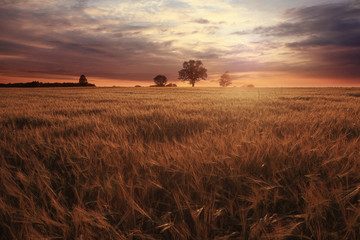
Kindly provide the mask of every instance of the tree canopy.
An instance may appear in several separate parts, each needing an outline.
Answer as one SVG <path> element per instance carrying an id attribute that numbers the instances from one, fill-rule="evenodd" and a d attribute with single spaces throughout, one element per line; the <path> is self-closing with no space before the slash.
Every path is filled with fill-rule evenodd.
<path id="1" fill-rule="evenodd" d="M 87 77 L 86 79 L 85 75 L 81 75 L 79 79 L 79 85 L 83 86 L 88 84 Z"/>
<path id="2" fill-rule="evenodd" d="M 186 60 L 183 64 L 183 69 L 180 70 L 178 79 L 182 80 L 183 81 L 189 81 L 189 82 L 194 88 L 195 82 L 200 81 L 200 79 L 204 79 L 204 81 L 207 77 L 207 69 L 203 67 L 203 63 L 199 60 L 189 60 L 187 63 Z"/>
<path id="3" fill-rule="evenodd" d="M 167 82 L 167 77 L 164 75 L 157 75 L 154 79 L 153 78 L 154 82 L 157 86 L 165 86 Z"/>
<path id="4" fill-rule="evenodd" d="M 232 84 L 229 72 L 227 71 L 223 74 L 222 74 L 219 80 L 219 82 L 220 86 L 225 87 L 226 87 Z"/>

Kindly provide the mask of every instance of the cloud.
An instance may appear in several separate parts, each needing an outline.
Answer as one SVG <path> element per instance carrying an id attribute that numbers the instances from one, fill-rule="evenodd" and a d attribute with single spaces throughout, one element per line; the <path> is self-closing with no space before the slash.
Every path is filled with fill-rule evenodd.
<path id="1" fill-rule="evenodd" d="M 259 34 L 271 38 L 279 38 L 284 42 L 284 46 L 290 50 L 305 61 L 308 61 L 308 65 L 302 65 L 297 70 L 318 77 L 352 78 L 360 80 L 360 72 L 358 68 L 360 62 L 360 4 L 341 3 L 343 4 L 329 4 L 303 8 L 288 10 L 285 15 L 289 21 L 273 26 L 267 27 L 258 27 L 254 29 L 252 33 Z"/>
<path id="2" fill-rule="evenodd" d="M 0 52 L 0 73 L 5 73 L 9 75 L 26 75 L 30 77 L 42 74 L 72 75 L 84 74 L 91 76 L 123 80 L 123 78 L 134 80 L 152 80 L 154 74 L 160 73 L 175 77 L 183 61 L 191 59 L 204 59 L 209 69 L 218 69 L 224 64 L 238 64 L 237 60 L 220 62 L 226 58 L 234 41 L 227 39 L 223 39 L 222 34 L 228 25 L 224 20 L 229 16 L 236 15 L 228 5 L 222 4 L 215 0 L 210 0 L 205 5 L 200 1 L 148 1 L 142 0 L 134 2 L 130 0 L 118 1 L 70 0 L 65 1 L 53 0 L 21 0 L 9 1 L 0 7 Z M 233 50 L 232 56 L 236 57 L 237 48 Z"/>
<path id="3" fill-rule="evenodd" d="M 250 33 L 247 31 L 236 31 L 231 33 L 233 35 L 246 35 Z"/>
<path id="4" fill-rule="evenodd" d="M 123 21 L 121 17 L 113 16 L 109 22 L 109 17 L 94 19 L 95 15 L 89 15 L 76 9 L 67 9 L 55 8 L 51 11 L 37 12 L 32 9 L 26 10 L 11 6 L 6 8 L 0 8 L 0 31 L 5 34 L 0 35 L 0 55 L 5 55 L 0 60 L 0 71 L 9 75 L 26 75 L 30 77 L 42 74 L 78 75 L 80 73 L 85 73 L 95 77 L 100 77 L 118 79 L 125 77 L 132 80 L 147 80 L 143 77 L 148 74 L 152 78 L 153 73 L 165 68 L 167 72 L 174 70 L 174 55 L 170 50 L 175 40 L 161 39 L 152 39 L 146 36 L 143 31 L 152 31 L 156 26 L 147 23 Z M 53 14 L 59 11 L 64 11 L 64 14 Z M 139 75 L 138 71 L 143 73 Z"/>
<path id="5" fill-rule="evenodd" d="M 342 32 L 349 33 L 357 32 L 359 30 L 360 12 L 360 5 L 356 4 L 330 4 L 326 5 L 322 5 L 298 9 L 289 9 L 284 16 L 289 18 L 287 22 L 282 23 L 275 26 L 267 27 L 258 27 L 254 29 L 254 33 L 267 35 L 270 36 L 297 36 L 313 34 L 334 33 L 338 33 Z"/>
<path id="6" fill-rule="evenodd" d="M 201 24 L 208 24 L 211 22 L 209 20 L 202 18 L 198 18 L 200 19 L 195 19 L 193 22 Z"/>
<path id="7" fill-rule="evenodd" d="M 89 0 L 77 0 L 78 5 L 80 8 L 84 8 L 87 4 Z"/>
<path id="8" fill-rule="evenodd" d="M 277 24 L 274 15 L 254 9 L 246 8 L 246 4 L 231 5 L 231 1 L 208 0 L 205 4 L 201 0 L 153 1 L 140 0 L 106 1 L 84 0 L 4 0 L 0 10 L 0 75 L 37 77 L 42 74 L 48 76 L 52 74 L 73 77 L 83 73 L 89 77 L 108 78 L 122 80 L 151 80 L 155 75 L 160 73 L 175 79 L 182 62 L 191 59 L 201 59 L 210 72 L 222 72 L 226 70 L 246 74 L 247 71 L 258 72 L 284 71 L 283 72 L 307 73 L 319 76 L 341 76 L 354 77 L 359 76 L 354 65 L 359 63 L 359 6 L 355 4 L 331 4 L 290 9 L 282 16 L 283 22 Z"/>
<path id="9" fill-rule="evenodd" d="M 167 8 L 176 9 L 185 9 L 190 7 L 190 5 L 182 1 L 173 0 L 171 1 L 167 1 L 163 2 L 163 6 Z"/>
<path id="10" fill-rule="evenodd" d="M 85 1 L 77 0 L 63 2 L 59 1 L 34 1 L 30 0 L 25 3 L 26 7 L 19 3 L 10 3 L 5 7 L 0 5 L 0 30 L 3 34 L 0 38 L 0 51 L 5 57 L 0 58 L 0 72 L 12 75 L 19 75 L 38 76 L 39 74 L 76 75 L 84 73 L 91 76 L 118 79 L 143 80 L 152 79 L 153 75 L 160 72 L 175 77 L 182 61 L 194 58 L 203 59 L 209 62 L 214 62 L 226 54 L 226 50 L 213 46 L 217 43 L 207 36 L 217 34 L 223 22 L 217 20 L 211 24 L 210 20 L 203 18 L 194 18 L 199 14 L 189 11 L 194 8 L 187 2 L 179 1 L 175 2 L 161 1 L 154 3 L 147 1 L 123 1 L 119 3 L 108 1 L 109 5 L 89 0 Z"/>

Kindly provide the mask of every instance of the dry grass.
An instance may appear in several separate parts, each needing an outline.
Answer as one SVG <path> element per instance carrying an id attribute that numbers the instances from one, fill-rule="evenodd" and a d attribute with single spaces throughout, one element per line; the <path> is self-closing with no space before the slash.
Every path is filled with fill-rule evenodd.
<path id="1" fill-rule="evenodd" d="M 0 239 L 250 239 L 360 239 L 360 89 L 268 89 L 114 88 L 91 89 L 0 89 L 0 172 Z"/>

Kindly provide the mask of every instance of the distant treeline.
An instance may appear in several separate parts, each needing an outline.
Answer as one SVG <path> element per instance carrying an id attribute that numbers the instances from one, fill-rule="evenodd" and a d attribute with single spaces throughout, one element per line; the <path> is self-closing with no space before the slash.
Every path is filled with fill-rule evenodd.
<path id="1" fill-rule="evenodd" d="M 67 82 L 61 83 L 44 83 L 36 81 L 32 81 L 34 82 L 20 83 L 8 83 L 6 84 L 0 83 L 0 87 L 13 87 L 26 88 L 45 87 L 95 87 L 95 84 L 87 83 L 65 83 Z"/>

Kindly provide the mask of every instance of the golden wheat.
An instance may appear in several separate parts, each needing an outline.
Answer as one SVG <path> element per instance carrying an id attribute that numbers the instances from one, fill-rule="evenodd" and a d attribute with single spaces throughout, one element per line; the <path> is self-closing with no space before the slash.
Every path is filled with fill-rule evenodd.
<path id="1" fill-rule="evenodd" d="M 318 89 L 160 88 L 126 88 L 50 89 L 0 89 L 0 159 L 1 163 L 0 204 L 0 239 L 360 239 L 360 89 Z"/>

